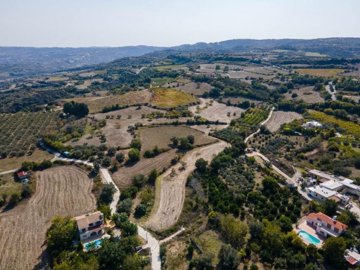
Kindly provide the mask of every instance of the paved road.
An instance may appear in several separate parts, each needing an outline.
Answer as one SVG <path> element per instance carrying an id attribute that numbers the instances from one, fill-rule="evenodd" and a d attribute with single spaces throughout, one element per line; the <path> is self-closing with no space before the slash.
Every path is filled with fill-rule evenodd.
<path id="1" fill-rule="evenodd" d="M 110 205 L 111 213 L 111 214 L 115 214 L 117 210 L 117 205 L 120 198 L 120 191 L 119 189 L 113 181 L 111 176 L 108 170 L 104 168 L 102 168 L 100 169 L 101 177 L 104 183 L 111 184 L 113 185 L 116 191 L 115 192 L 113 196 L 113 200 Z"/>
<path id="2" fill-rule="evenodd" d="M 13 173 L 19 170 L 19 169 L 20 168 L 6 171 L 0 173 L 0 175 L 3 175 Z"/>
<path id="3" fill-rule="evenodd" d="M 335 86 L 332 82 L 329 82 L 329 84 L 325 86 L 326 91 L 331 95 L 331 99 L 334 101 L 336 101 L 337 100 L 336 95 L 337 92 Z M 331 91 L 331 86 L 333 89 L 333 91 Z"/>
<path id="4" fill-rule="evenodd" d="M 247 143 L 249 139 L 253 137 L 255 135 L 259 133 L 261 129 L 260 128 L 262 126 L 266 124 L 270 119 L 272 115 L 275 108 L 273 106 L 268 116 L 264 121 L 260 123 L 260 125 L 259 129 L 253 133 L 249 135 L 249 136 L 245 138 L 244 142 Z"/>
<path id="5" fill-rule="evenodd" d="M 143 249 L 150 248 L 151 252 L 151 269 L 154 270 L 161 270 L 160 250 L 160 245 L 159 241 L 148 232 L 141 227 L 142 226 L 137 225 L 138 229 L 138 233 L 140 237 L 141 237 L 147 241 L 147 244 L 142 247 Z"/>

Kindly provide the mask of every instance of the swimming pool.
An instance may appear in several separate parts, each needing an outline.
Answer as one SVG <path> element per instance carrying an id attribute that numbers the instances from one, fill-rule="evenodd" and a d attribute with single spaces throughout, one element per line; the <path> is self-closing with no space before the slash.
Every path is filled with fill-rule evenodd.
<path id="1" fill-rule="evenodd" d="M 302 239 L 311 244 L 317 245 L 321 243 L 321 240 L 314 236 L 310 234 L 305 231 L 301 230 L 298 234 Z"/>
<path id="2" fill-rule="evenodd" d="M 99 249 L 101 246 L 102 241 L 103 240 L 100 239 L 84 244 L 84 247 L 86 250 L 87 251 L 95 249 Z"/>

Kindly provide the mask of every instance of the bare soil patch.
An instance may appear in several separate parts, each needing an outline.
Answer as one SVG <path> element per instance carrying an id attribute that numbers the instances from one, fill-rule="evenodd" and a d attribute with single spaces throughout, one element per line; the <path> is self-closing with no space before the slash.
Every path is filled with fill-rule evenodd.
<path id="1" fill-rule="evenodd" d="M 278 111 L 274 111 L 270 119 L 266 124 L 265 126 L 269 129 L 270 132 L 275 132 L 284 124 L 289 123 L 296 119 L 301 119 L 303 118 L 299 113 L 293 112 Z"/>
<path id="2" fill-rule="evenodd" d="M 227 145 L 227 143 L 221 141 L 210 145 L 195 149 L 189 152 L 182 158 L 182 162 L 186 164 L 183 169 L 183 165 L 179 163 L 168 169 L 161 177 L 161 191 L 156 193 L 156 199 L 155 208 L 152 215 L 149 219 L 146 224 L 147 227 L 155 231 L 162 231 L 168 229 L 176 223 L 180 216 L 183 207 L 185 196 L 185 186 L 187 177 L 194 171 L 196 159 L 202 158 L 208 161 L 212 160 L 214 156 L 221 152 Z M 172 171 L 175 171 L 175 175 L 173 175 Z"/>
<path id="3" fill-rule="evenodd" d="M 198 115 L 208 120 L 213 121 L 218 121 L 226 123 L 231 123 L 229 122 L 233 119 L 239 118 L 241 114 L 244 110 L 240 108 L 232 106 L 228 106 L 224 104 L 218 102 L 214 100 L 200 98 L 200 104 L 198 105 L 193 106 L 189 107 L 189 109 L 194 115 Z"/>
<path id="4" fill-rule="evenodd" d="M 141 128 L 139 131 L 140 138 L 142 143 L 142 152 L 148 150 L 152 150 L 156 145 L 158 148 L 167 150 L 170 149 L 171 138 L 176 137 L 185 137 L 190 135 L 194 135 L 194 145 L 199 146 L 213 143 L 217 140 L 213 138 L 206 135 L 200 131 L 191 128 L 186 126 L 159 126 L 155 127 L 151 127 Z"/>
<path id="5" fill-rule="evenodd" d="M 200 131 L 208 135 L 209 135 L 209 133 L 224 129 L 225 127 L 226 129 L 227 125 L 194 125 L 189 127 Z"/>
<path id="6" fill-rule="evenodd" d="M 39 264 L 45 248 L 44 244 L 46 231 L 50 225 L 53 217 L 59 215 L 64 216 L 68 215 L 73 216 L 79 215 L 96 209 L 96 202 L 95 197 L 91 194 L 92 182 L 85 172 L 73 166 L 62 166 L 53 168 L 37 173 L 37 185 L 36 192 L 30 200 L 23 204 L 16 207 L 8 212 L 0 213 L 0 250 L 1 254 L 0 265 L 0 269 L 26 270 L 34 269 L 35 265 Z"/>
<path id="7" fill-rule="evenodd" d="M 132 91 L 122 95 L 99 96 L 87 97 L 80 97 L 69 99 L 63 100 L 66 102 L 73 101 L 87 104 L 91 113 L 101 112 L 104 107 L 112 106 L 117 104 L 121 106 L 139 104 L 149 103 L 152 95 L 150 91 L 146 90 L 142 90 L 138 91 Z"/>
<path id="8" fill-rule="evenodd" d="M 324 102 L 324 100 L 321 96 L 320 93 L 314 90 L 314 87 L 310 86 L 311 87 L 304 87 L 299 89 L 295 89 L 290 92 L 292 93 L 289 92 L 285 94 L 285 99 L 290 100 L 302 100 L 307 103 L 311 104 L 316 103 L 320 103 Z M 291 96 L 294 94 L 296 94 L 295 98 Z"/>
<path id="9" fill-rule="evenodd" d="M 308 68 L 306 69 L 297 69 L 296 72 L 303 75 L 308 75 L 322 77 L 334 77 L 338 76 L 345 71 L 342 69 L 314 69 Z"/>
<path id="10" fill-rule="evenodd" d="M 148 125 L 156 123 L 161 123 L 168 122 L 168 119 L 154 119 L 152 122 L 142 116 L 155 112 L 163 112 L 163 111 L 155 109 L 145 106 L 141 106 L 141 108 L 133 107 L 107 113 L 103 113 L 95 114 L 93 117 L 98 120 L 106 119 L 106 126 L 101 129 L 98 133 L 93 135 L 87 134 L 75 141 L 70 142 L 69 144 L 74 145 L 81 145 L 85 144 L 92 145 L 100 145 L 100 135 L 102 134 L 105 136 L 106 140 L 105 144 L 111 147 L 118 147 L 124 148 L 129 147 L 130 143 L 134 136 L 130 133 L 128 131 L 129 126 L 133 126 L 137 123 L 140 123 L 144 125 Z"/>
<path id="11" fill-rule="evenodd" d="M 174 88 L 180 89 L 186 93 L 193 95 L 197 95 L 198 96 L 202 95 L 206 92 L 208 92 L 213 88 L 210 84 L 206 83 L 198 83 L 192 82 L 189 80 L 185 80 L 187 81 L 174 82 L 170 83 L 166 83 L 163 87 Z"/>
<path id="12" fill-rule="evenodd" d="M 176 157 L 176 151 L 174 149 L 163 153 L 153 158 L 143 158 L 135 164 L 131 166 L 125 166 L 121 168 L 113 174 L 113 178 L 115 182 L 120 189 L 128 187 L 132 185 L 132 180 L 135 175 L 142 174 L 146 176 L 154 169 L 160 172 L 167 168 L 171 165 L 171 160 Z"/>
<path id="13" fill-rule="evenodd" d="M 254 103 L 256 105 L 261 103 L 261 101 L 256 100 L 247 98 L 239 97 L 230 97 L 226 98 L 222 98 L 222 102 L 225 103 L 230 102 L 232 104 L 237 104 L 241 103 L 245 101 L 249 101 L 250 103 Z"/>
<path id="14" fill-rule="evenodd" d="M 353 100 L 358 103 L 359 103 L 360 99 L 360 96 L 350 95 L 345 95 L 343 96 L 349 99 Z"/>

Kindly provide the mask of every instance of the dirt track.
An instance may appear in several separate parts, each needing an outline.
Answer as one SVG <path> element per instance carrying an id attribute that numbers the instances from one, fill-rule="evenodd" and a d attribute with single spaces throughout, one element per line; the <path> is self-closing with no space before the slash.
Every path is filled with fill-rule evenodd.
<path id="1" fill-rule="evenodd" d="M 0 269 L 23 270 L 34 269 L 35 265 L 40 265 L 42 254 L 45 248 L 44 244 L 46 231 L 50 225 L 52 218 L 57 215 L 67 216 L 66 215 L 74 216 L 94 210 L 96 207 L 95 197 L 91 194 L 92 183 L 86 173 L 75 167 L 70 166 L 58 167 L 46 170 L 37 174 L 37 188 L 35 193 L 29 201 L 16 207 L 8 212 L 0 214 Z"/>
<path id="2" fill-rule="evenodd" d="M 167 170 L 161 177 L 161 191 L 157 193 L 155 208 L 152 215 L 149 219 L 146 224 L 147 227 L 155 231 L 160 231 L 168 229 L 176 223 L 181 214 L 185 197 L 185 186 L 187 177 L 192 173 L 195 168 L 195 163 L 197 159 L 202 158 L 209 161 L 216 155 L 222 151 L 228 144 L 221 141 L 216 143 L 193 150 L 188 153 L 183 157 L 182 161 L 186 162 L 186 168 L 182 171 L 178 169 L 183 165 L 179 163 Z M 173 178 L 171 172 L 174 167 L 176 174 Z"/>

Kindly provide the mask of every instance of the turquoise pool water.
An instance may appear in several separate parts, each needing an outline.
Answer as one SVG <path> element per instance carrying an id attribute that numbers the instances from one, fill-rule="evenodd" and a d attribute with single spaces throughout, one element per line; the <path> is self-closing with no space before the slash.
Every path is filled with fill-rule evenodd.
<path id="1" fill-rule="evenodd" d="M 86 243 L 84 246 L 87 251 L 91 250 L 92 249 L 97 249 L 101 247 L 102 240 L 101 239 L 97 239 L 99 240 L 96 240 L 92 242 Z"/>
<path id="2" fill-rule="evenodd" d="M 314 236 L 310 234 L 305 231 L 301 230 L 298 234 L 299 236 L 307 242 L 311 244 L 317 245 L 321 243 L 321 240 Z"/>

